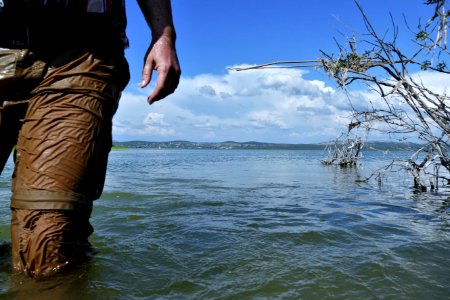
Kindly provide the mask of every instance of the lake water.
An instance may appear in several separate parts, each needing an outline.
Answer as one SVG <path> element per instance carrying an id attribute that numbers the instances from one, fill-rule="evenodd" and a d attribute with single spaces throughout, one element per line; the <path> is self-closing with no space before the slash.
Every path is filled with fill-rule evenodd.
<path id="1" fill-rule="evenodd" d="M 72 273 L 38 282 L 10 272 L 9 209 L 11 161 L 0 179 L 0 239 L 0 299 L 314 299 L 450 299 L 450 194 L 442 192 L 415 193 L 411 188 L 411 179 L 403 174 L 394 174 L 379 187 L 374 181 L 370 184 L 356 182 L 372 170 L 390 161 L 393 156 L 408 157 L 407 153 L 364 152 L 363 167 L 346 169 L 321 165 L 320 160 L 326 156 L 322 151 L 158 150 L 129 150 L 112 152 L 104 194 L 95 204 L 92 223 L 96 231 L 90 239 L 97 252 L 90 261 Z"/>

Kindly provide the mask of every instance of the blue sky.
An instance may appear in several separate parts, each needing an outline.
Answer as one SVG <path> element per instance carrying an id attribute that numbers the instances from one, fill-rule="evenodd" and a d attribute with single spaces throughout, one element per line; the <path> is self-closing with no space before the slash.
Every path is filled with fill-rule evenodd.
<path id="1" fill-rule="evenodd" d="M 324 0 L 320 1 L 282 0 L 172 0 L 174 19 L 178 35 L 177 47 L 183 73 L 179 88 L 175 94 L 151 106 L 146 103 L 146 95 L 151 91 L 139 88 L 143 56 L 149 43 L 150 33 L 135 1 L 127 0 L 129 48 L 126 53 L 131 69 L 131 80 L 123 95 L 119 109 L 115 117 L 113 133 L 115 140 L 146 140 L 151 141 L 184 140 L 210 142 L 230 140 L 293 143 L 323 142 L 336 137 L 347 125 L 350 106 L 347 98 L 325 74 L 315 70 L 291 70 L 281 69 L 238 72 L 227 70 L 231 66 L 255 64 L 284 60 L 315 59 L 320 55 L 319 51 L 336 52 L 334 37 L 342 41 L 342 36 L 364 31 L 362 19 L 353 0 Z M 399 25 L 403 25 L 403 14 L 407 16 L 411 26 L 415 27 L 421 17 L 423 23 L 432 12 L 431 8 L 424 5 L 422 0 L 359 0 L 376 28 L 383 32 L 390 27 L 390 12 Z M 412 36 L 404 26 L 400 26 L 400 45 L 405 45 Z M 355 91 L 356 101 L 366 102 L 367 92 Z"/>

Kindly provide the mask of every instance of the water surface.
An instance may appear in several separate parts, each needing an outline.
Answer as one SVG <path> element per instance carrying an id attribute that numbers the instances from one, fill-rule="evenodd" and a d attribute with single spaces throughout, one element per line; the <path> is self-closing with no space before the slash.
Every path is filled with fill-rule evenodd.
<path id="1" fill-rule="evenodd" d="M 91 260 L 73 273 L 39 283 L 11 273 L 9 261 L 9 180 L 11 164 L 0 178 L 1 215 L 0 220 L 0 237 L 3 243 L 0 259 L 0 298 L 13 299 L 449 299 L 450 291 L 450 200 L 445 192 L 415 194 L 408 176 L 399 173 L 384 181 L 382 186 L 355 182 L 395 156 L 409 155 L 405 153 L 366 152 L 362 168 L 344 169 L 320 165 L 320 160 L 325 155 L 322 151 L 180 150 L 129 150 L 112 152 L 104 194 L 95 204 L 92 223 L 96 231 L 90 240 L 97 251 Z"/>

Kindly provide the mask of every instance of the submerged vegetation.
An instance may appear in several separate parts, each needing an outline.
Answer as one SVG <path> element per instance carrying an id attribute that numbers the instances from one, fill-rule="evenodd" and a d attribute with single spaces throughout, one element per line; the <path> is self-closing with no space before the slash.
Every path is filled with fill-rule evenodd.
<path id="1" fill-rule="evenodd" d="M 450 72 L 446 63 L 450 54 L 447 47 L 447 36 L 450 11 L 446 9 L 448 0 L 425 1 L 425 5 L 434 5 L 434 13 L 424 25 L 420 24 L 413 30 L 407 26 L 414 35 L 410 47 L 402 49 L 397 42 L 399 34 L 398 28 L 392 19 L 391 34 L 381 34 L 374 28 L 361 5 L 355 1 L 364 21 L 366 32 L 363 36 L 354 35 L 343 44 L 338 43 L 339 53 L 335 56 L 322 51 L 321 63 L 323 68 L 336 83 L 344 89 L 355 83 L 362 83 L 367 85 L 368 90 L 377 95 L 378 99 L 370 101 L 369 107 L 362 109 L 353 108 L 348 131 L 363 129 L 366 133 L 377 131 L 401 140 L 411 139 L 420 140 L 424 145 L 405 162 L 394 162 L 382 170 L 392 170 L 393 165 L 412 174 L 414 187 L 421 191 L 437 189 L 439 178 L 445 185 L 449 183 L 450 159 L 448 152 L 450 148 L 450 98 L 446 91 L 437 91 L 426 85 L 421 78 L 423 70 L 437 75 L 448 76 Z M 438 172 L 441 166 L 446 172 Z M 380 173 L 374 177 L 381 177 Z"/>
<path id="2" fill-rule="evenodd" d="M 328 157 L 322 161 L 323 164 L 328 165 L 336 164 L 342 167 L 347 167 L 356 166 L 361 157 L 361 151 L 363 147 L 363 143 L 361 137 L 350 138 L 346 135 L 342 135 L 328 145 L 327 146 L 328 153 Z"/>
<path id="3" fill-rule="evenodd" d="M 426 0 L 423 5 L 433 8 L 433 12 L 425 24 L 419 23 L 415 30 L 410 27 L 405 16 L 405 26 L 412 35 L 411 43 L 405 46 L 398 43 L 399 29 L 392 17 L 389 30 L 380 32 L 375 29 L 359 2 L 355 0 L 364 22 L 365 32 L 361 34 L 354 33 L 343 42 L 337 42 L 338 51 L 335 55 L 322 50 L 320 59 L 270 63 L 237 70 L 280 67 L 285 68 L 316 68 L 325 71 L 345 92 L 352 84 L 363 83 L 374 97 L 365 108 L 355 108 L 351 102 L 351 92 L 348 92 L 352 113 L 349 119 L 347 135 L 338 138 L 324 163 L 328 164 L 335 163 L 339 165 L 354 165 L 362 148 L 348 147 L 361 136 L 360 132 L 367 136 L 374 131 L 384 133 L 387 137 L 401 141 L 411 140 L 418 141 L 423 145 L 407 162 L 394 162 L 372 177 L 380 178 L 383 174 L 397 166 L 396 170 L 406 170 L 412 175 L 414 186 L 421 191 L 437 189 L 439 179 L 447 186 L 450 181 L 450 98 L 446 90 L 434 90 L 425 84 L 421 76 L 429 74 L 442 77 L 450 75 L 448 63 L 450 53 L 447 44 L 450 13 L 448 0 Z M 427 181 L 423 178 L 435 178 Z M 356 139 L 349 136 L 357 136 Z"/>

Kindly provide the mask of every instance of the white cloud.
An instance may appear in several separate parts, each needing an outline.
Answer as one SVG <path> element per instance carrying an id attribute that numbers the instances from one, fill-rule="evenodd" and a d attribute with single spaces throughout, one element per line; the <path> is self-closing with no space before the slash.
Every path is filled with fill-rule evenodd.
<path id="1" fill-rule="evenodd" d="M 290 127 L 283 121 L 283 117 L 279 115 L 277 115 L 270 111 L 254 111 L 256 112 L 251 112 L 248 117 L 248 119 L 251 123 L 254 126 L 258 128 L 263 128 L 267 126 L 274 126 L 280 129 L 287 129 Z"/>
<path id="2" fill-rule="evenodd" d="M 144 124 L 153 125 L 159 125 L 163 126 L 168 124 L 164 122 L 164 114 L 152 112 L 150 113 L 148 113 L 146 117 L 144 119 Z"/>
<path id="3" fill-rule="evenodd" d="M 412 75 L 412 78 L 419 84 L 421 83 L 431 91 L 438 94 L 444 94 L 444 93 L 448 94 L 449 90 L 449 85 L 448 83 L 449 77 L 447 74 L 434 72 L 435 71 L 421 71 Z"/>
<path id="4" fill-rule="evenodd" d="M 204 137 L 208 139 L 215 138 L 216 136 L 215 132 L 213 131 L 209 131 L 205 133 Z"/>
<path id="5" fill-rule="evenodd" d="M 120 106 L 114 121 L 114 138 L 121 140 L 133 139 L 152 140 L 182 139 L 196 141 L 215 141 L 232 140 L 245 141 L 252 140 L 273 142 L 302 143 L 325 141 L 336 136 L 346 126 L 345 117 L 349 115 L 350 106 L 347 97 L 321 81 L 304 79 L 305 72 L 293 69 L 262 69 L 264 70 L 230 71 L 222 75 L 203 74 L 189 78 L 182 78 L 180 85 L 175 94 L 151 106 L 146 103 L 147 95 L 130 87 L 123 95 Z M 358 105 L 366 105 L 365 95 L 360 94 L 358 98 Z"/>

